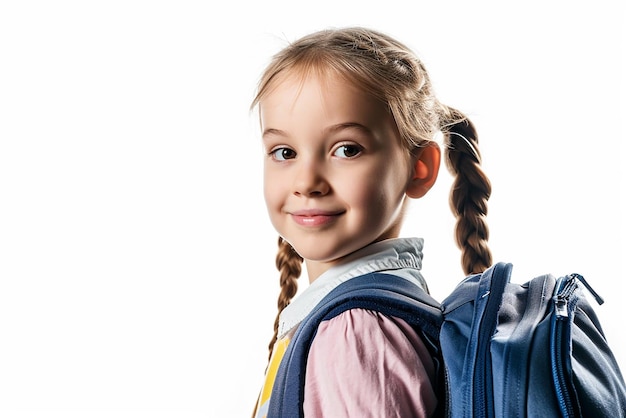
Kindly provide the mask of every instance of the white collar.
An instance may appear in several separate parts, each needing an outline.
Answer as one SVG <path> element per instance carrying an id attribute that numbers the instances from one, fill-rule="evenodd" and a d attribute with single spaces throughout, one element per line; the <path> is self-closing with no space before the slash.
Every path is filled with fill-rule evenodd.
<path id="1" fill-rule="evenodd" d="M 368 273 L 393 270 L 393 274 L 404 278 L 416 284 L 428 293 L 426 283 L 420 272 L 422 258 L 423 238 L 395 238 L 374 243 L 350 255 L 342 264 L 334 266 L 327 270 L 312 283 L 283 310 L 280 316 L 278 337 L 282 338 L 296 327 L 315 307 L 327 294 L 340 284 L 348 280 Z"/>

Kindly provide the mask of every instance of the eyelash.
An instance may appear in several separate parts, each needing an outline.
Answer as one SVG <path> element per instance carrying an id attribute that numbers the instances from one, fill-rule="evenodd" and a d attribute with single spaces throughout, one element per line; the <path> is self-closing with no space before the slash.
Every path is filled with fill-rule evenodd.
<path id="1" fill-rule="evenodd" d="M 351 143 L 345 143 L 338 146 L 333 153 L 333 155 L 336 155 L 337 151 L 343 149 L 345 153 L 345 149 L 351 148 L 355 150 L 357 152 L 353 155 L 347 156 L 341 158 L 351 159 L 356 157 L 362 153 L 363 149 L 363 147 L 359 145 Z"/>
<path id="2" fill-rule="evenodd" d="M 295 158 L 296 154 L 297 155 L 295 151 L 287 147 L 281 147 L 273 149 L 269 152 L 270 157 L 273 159 L 277 161 L 284 161 Z M 277 157 L 279 152 L 289 152 L 293 154 L 294 155 L 290 158 L 285 158 L 282 156 L 283 158 L 279 158 Z"/>
<path id="3" fill-rule="evenodd" d="M 344 143 L 336 147 L 331 155 L 346 159 L 351 159 L 355 158 L 362 153 L 363 147 L 357 144 L 349 143 Z M 269 156 L 273 159 L 277 161 L 284 161 L 294 159 L 298 154 L 292 149 L 288 147 L 279 147 L 273 149 L 269 152 Z M 355 153 L 352 155 L 345 155 L 345 154 L 348 149 L 351 149 Z M 337 155 L 339 150 L 344 150 L 344 157 L 342 157 Z M 289 153 L 289 156 L 285 156 L 284 153 Z"/>

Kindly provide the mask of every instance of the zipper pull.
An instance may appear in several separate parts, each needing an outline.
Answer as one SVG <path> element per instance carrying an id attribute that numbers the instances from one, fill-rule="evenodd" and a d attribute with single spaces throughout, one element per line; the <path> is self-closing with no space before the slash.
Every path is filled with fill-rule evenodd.
<path id="1" fill-rule="evenodd" d="M 559 278 L 558 293 L 553 297 L 557 318 L 561 319 L 569 317 L 568 308 L 569 301 L 574 292 L 578 287 L 578 282 L 582 283 L 586 288 L 594 297 L 598 304 L 602 305 L 604 302 L 603 298 L 592 288 L 582 275 L 575 273 L 573 273 L 560 279 Z"/>
<path id="2" fill-rule="evenodd" d="M 581 274 L 573 273 L 568 276 L 568 278 L 572 279 L 576 279 L 581 282 L 594 297 L 599 305 L 601 305 L 604 303 L 604 299 L 594 290 L 584 278 Z"/>
<path id="3" fill-rule="evenodd" d="M 568 316 L 568 299 L 561 296 L 556 296 L 554 299 L 555 306 L 556 310 L 556 315 L 558 319 L 565 318 L 569 317 Z"/>

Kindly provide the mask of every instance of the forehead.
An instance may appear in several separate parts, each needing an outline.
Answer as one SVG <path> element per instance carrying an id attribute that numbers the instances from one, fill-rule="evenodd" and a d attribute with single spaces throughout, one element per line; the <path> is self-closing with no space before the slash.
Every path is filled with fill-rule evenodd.
<path id="1" fill-rule="evenodd" d="M 390 116 L 387 105 L 334 71 L 323 72 L 319 71 L 303 71 L 295 70 L 280 75 L 272 81 L 265 94 L 259 102 L 261 121 L 263 125 L 280 119 L 284 121 L 289 117 L 310 118 L 323 116 L 331 122 L 339 123 L 346 122 L 363 122 L 368 121 L 375 123 L 387 120 Z"/>

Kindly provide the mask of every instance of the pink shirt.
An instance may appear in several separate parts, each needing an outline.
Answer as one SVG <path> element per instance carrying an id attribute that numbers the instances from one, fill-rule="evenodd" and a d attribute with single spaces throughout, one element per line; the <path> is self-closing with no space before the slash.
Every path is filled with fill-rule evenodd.
<path id="1" fill-rule="evenodd" d="M 413 329 L 403 320 L 362 309 L 353 309 L 321 324 L 312 344 L 307 364 L 304 403 L 305 417 L 357 417 L 361 418 L 412 417 L 431 417 L 438 403 L 433 386 L 435 370 L 433 361 L 422 341 Z"/>

